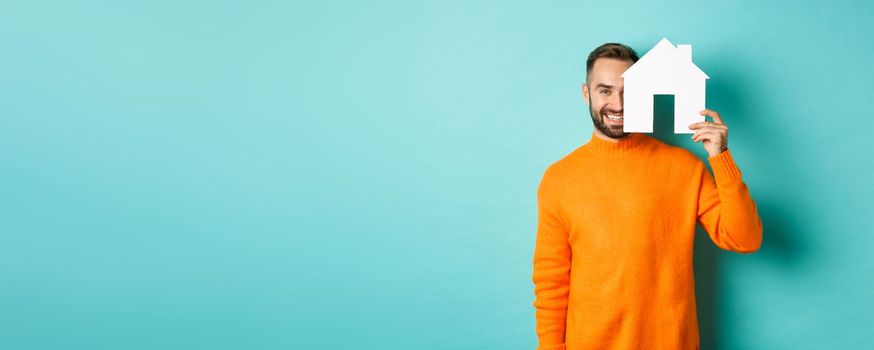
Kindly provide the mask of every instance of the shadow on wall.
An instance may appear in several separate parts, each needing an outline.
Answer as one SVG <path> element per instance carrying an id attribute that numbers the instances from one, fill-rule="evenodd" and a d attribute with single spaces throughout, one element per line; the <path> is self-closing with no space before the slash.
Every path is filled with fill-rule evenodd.
<path id="1" fill-rule="evenodd" d="M 751 167 L 758 173 L 765 170 L 766 174 L 753 174 L 763 183 L 775 183 L 782 175 L 804 170 L 792 157 L 779 157 L 791 150 L 779 148 L 792 143 L 775 141 L 775 139 L 789 139 L 791 135 L 779 135 L 780 128 L 772 124 L 775 118 L 756 118 L 753 113 L 760 113 L 756 106 L 763 106 L 765 102 L 758 96 L 768 96 L 751 91 L 741 96 L 738 86 L 747 86 L 740 71 L 731 69 L 733 65 L 722 61 L 719 72 L 709 72 L 707 108 L 713 109 L 720 113 L 728 125 L 745 131 L 750 134 L 738 137 L 729 132 L 729 147 L 740 138 L 747 142 L 756 142 L 756 145 L 744 145 L 745 152 L 736 158 L 742 173 L 746 174 Z M 794 271 L 801 266 L 808 250 L 801 238 L 807 236 L 800 231 L 810 229 L 799 223 L 800 215 L 812 215 L 808 205 L 801 203 L 793 206 L 794 213 L 787 210 L 784 201 L 769 193 L 765 186 L 750 186 L 749 175 L 744 177 L 756 203 L 764 228 L 762 247 L 759 251 L 746 257 Z M 721 294 L 724 277 L 721 272 L 721 260 L 728 254 L 738 254 L 722 250 L 713 243 L 699 224 L 696 230 L 694 264 L 700 344 L 701 349 L 721 349 L 725 343 L 720 330 L 730 328 L 735 321 L 724 317 L 721 307 L 731 295 Z M 691 141 L 691 134 L 673 134 L 674 95 L 656 95 L 654 102 L 654 136 L 666 143 L 682 147 L 691 151 L 708 165 L 707 154 L 702 145 Z M 747 150 L 757 150 L 754 155 Z M 732 335 L 743 337 L 742 333 Z"/>

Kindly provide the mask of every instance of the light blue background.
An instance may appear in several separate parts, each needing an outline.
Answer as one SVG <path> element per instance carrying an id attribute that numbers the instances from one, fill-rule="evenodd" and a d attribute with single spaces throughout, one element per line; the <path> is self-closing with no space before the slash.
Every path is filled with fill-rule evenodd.
<path id="1" fill-rule="evenodd" d="M 587 141 L 593 129 L 580 94 L 587 52 L 604 41 L 627 42 L 643 54 L 664 35 L 676 43 L 692 43 L 695 62 L 709 75 L 707 106 L 720 112 L 730 127 L 729 145 L 759 206 L 765 227 L 763 249 L 750 257 L 719 250 L 699 231 L 695 259 L 703 349 L 858 349 L 872 346 L 874 303 L 872 140 L 874 77 L 870 2 L 656 1 L 649 2 L 457 1 L 266 2 L 262 1 L 7 1 L 0 5 L 0 151 L 0 347 L 7 349 L 532 349 L 536 346 L 531 269 L 536 220 L 535 189 L 546 166 Z M 658 136 L 704 155 L 701 145 L 656 129 Z"/>

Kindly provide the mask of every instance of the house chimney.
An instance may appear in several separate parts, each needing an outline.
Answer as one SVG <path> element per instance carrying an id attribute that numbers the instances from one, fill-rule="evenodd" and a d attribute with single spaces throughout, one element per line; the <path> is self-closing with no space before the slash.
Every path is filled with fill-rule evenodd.
<path id="1" fill-rule="evenodd" d="M 687 45 L 678 45 L 677 48 L 682 57 L 686 57 L 690 62 L 692 59 L 691 45 L 685 44 Z"/>

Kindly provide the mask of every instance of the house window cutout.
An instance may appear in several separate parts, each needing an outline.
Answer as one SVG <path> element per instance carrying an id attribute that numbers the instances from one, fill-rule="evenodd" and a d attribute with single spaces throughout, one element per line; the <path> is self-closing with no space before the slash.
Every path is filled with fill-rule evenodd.
<path id="1" fill-rule="evenodd" d="M 691 45 L 679 45 L 675 47 L 667 38 L 664 38 L 622 74 L 624 81 L 624 132 L 653 133 L 653 107 L 655 95 L 674 95 L 675 100 L 674 115 L 674 132 L 680 134 L 684 133 L 689 134 L 694 132 L 687 127 L 693 123 L 704 121 L 705 117 L 698 113 L 705 108 L 705 84 L 708 76 L 692 62 Z"/>

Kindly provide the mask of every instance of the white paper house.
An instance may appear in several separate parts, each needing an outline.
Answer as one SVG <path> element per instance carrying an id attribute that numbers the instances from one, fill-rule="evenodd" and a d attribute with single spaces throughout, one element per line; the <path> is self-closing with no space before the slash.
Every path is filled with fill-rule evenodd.
<path id="1" fill-rule="evenodd" d="M 692 123 L 704 121 L 704 117 L 698 113 L 705 108 L 705 83 L 708 76 L 692 62 L 691 45 L 679 45 L 675 47 L 668 39 L 664 38 L 623 73 L 624 83 L 624 132 L 653 133 L 653 113 L 654 95 L 674 95 L 675 108 L 674 123 L 675 133 L 694 133 L 687 126 Z"/>

